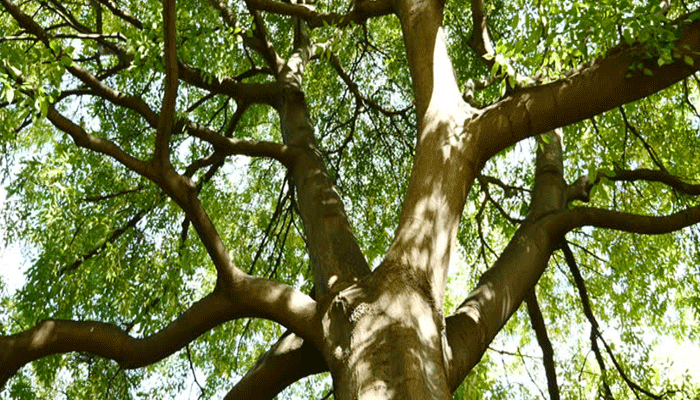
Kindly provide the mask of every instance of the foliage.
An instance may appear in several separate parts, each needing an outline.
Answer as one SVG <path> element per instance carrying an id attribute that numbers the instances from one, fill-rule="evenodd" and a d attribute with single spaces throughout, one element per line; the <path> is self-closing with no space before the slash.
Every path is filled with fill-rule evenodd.
<path id="1" fill-rule="evenodd" d="M 4 292 L 0 304 L 0 335 L 23 332 L 44 317 L 110 322 L 138 337 L 156 332 L 216 285 L 216 273 L 205 249 L 179 207 L 152 182 L 128 170 L 113 159 L 79 147 L 46 118 L 52 106 L 96 137 L 110 140 L 139 159 L 150 159 L 155 130 L 137 113 L 93 94 L 68 70 L 77 64 L 117 91 L 144 100 L 152 109 L 159 110 L 165 79 L 163 32 L 160 2 L 114 1 L 141 23 L 140 27 L 110 12 L 102 1 L 27 1 L 21 8 L 55 37 L 45 45 L 35 39 L 11 39 L 30 35 L 6 12 L 0 13 L 0 156 L 8 198 L 1 215 L 7 243 L 21 243 L 27 254 L 26 284 L 15 293 Z M 566 260 L 557 252 L 536 290 L 555 349 L 562 398 L 598 398 L 605 378 L 617 398 L 632 398 L 633 391 L 615 370 L 614 361 L 641 387 L 679 399 L 700 396 L 698 370 L 678 375 L 655 358 L 655 346 L 667 338 L 695 343 L 700 339 L 700 252 L 698 227 L 653 237 L 586 228 L 568 235 L 603 336 L 615 356 L 604 354 L 608 371 L 603 373 L 591 353 L 590 328 Z M 318 51 L 305 74 L 304 89 L 319 143 L 359 243 L 372 267 L 378 264 L 392 240 L 414 155 L 416 120 L 401 28 L 395 16 L 382 16 L 354 25 L 325 24 L 311 31 L 312 41 L 330 46 Z M 651 74 L 648 64 L 665 65 L 682 58 L 689 66 L 697 61 L 672 47 L 681 34 L 672 21 L 699 7 L 694 1 L 676 2 L 666 11 L 655 2 L 623 1 L 492 1 L 486 3 L 496 53 L 491 66 L 469 48 L 472 26 L 469 3 L 447 2 L 445 29 L 459 84 L 487 80 L 492 84 L 475 92 L 474 103 L 485 107 L 517 90 L 567 77 L 571 69 L 641 42 L 645 50 L 628 74 Z M 690 183 L 698 183 L 700 80 L 694 75 L 660 92 L 563 129 L 565 179 L 570 183 L 587 173 L 593 184 L 590 206 L 649 215 L 665 215 L 698 205 L 697 196 L 686 195 L 658 182 L 616 182 L 615 171 L 645 168 L 663 170 Z M 182 392 L 205 398 L 220 398 L 283 331 L 270 321 L 241 319 L 218 326 L 167 360 L 139 370 L 120 370 L 116 363 L 82 353 L 52 356 L 34 362 L 15 375 L 1 395 L 5 398 L 170 398 Z M 313 282 L 291 179 L 275 161 L 234 156 L 215 167 L 192 171 L 200 197 L 237 266 L 254 275 L 278 280 L 309 292 Z M 460 232 L 446 302 L 448 315 L 500 254 L 527 213 L 534 179 L 535 139 L 501 151 L 481 171 L 504 185 L 481 179 L 468 196 Z M 246 82 L 270 81 L 264 58 L 244 45 L 259 28 L 242 1 L 228 4 L 239 20 L 231 27 L 208 3 L 177 1 L 177 55 L 182 62 L 201 70 L 206 82 L 235 76 Z M 540 355 L 526 312 L 521 308 L 455 394 L 455 399 L 532 398 L 547 390 Z M 221 133 L 244 111 L 230 136 L 239 139 L 282 141 L 277 117 L 267 106 L 250 104 L 182 82 L 177 99 L 177 114 Z M 212 147 L 179 131 L 172 138 L 173 166 L 181 173 L 210 154 Z M 263 12 L 262 18 L 279 54 L 287 58 L 292 48 L 292 17 Z M 289 389 L 280 398 L 322 398 L 331 388 L 327 378 L 313 378 Z M 75 25 L 108 35 L 98 41 L 76 35 Z M 317 1 L 318 12 L 343 9 L 337 1 Z M 128 67 L 117 54 L 121 50 L 130 56 Z"/>

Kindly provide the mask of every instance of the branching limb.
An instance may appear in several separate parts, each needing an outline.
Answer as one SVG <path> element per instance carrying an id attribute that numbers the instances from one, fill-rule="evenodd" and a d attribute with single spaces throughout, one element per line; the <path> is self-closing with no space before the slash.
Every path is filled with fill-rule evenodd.
<path id="1" fill-rule="evenodd" d="M 180 78 L 185 82 L 191 85 L 219 94 L 224 94 L 229 96 L 238 101 L 250 104 L 260 103 L 274 106 L 278 100 L 282 89 L 281 85 L 277 83 L 243 83 L 229 77 L 211 77 L 211 79 L 205 79 L 205 75 L 201 70 L 178 61 L 179 73 Z"/>
<path id="2" fill-rule="evenodd" d="M 495 200 L 491 195 L 486 180 L 481 178 L 479 175 L 478 179 L 481 186 L 482 190 L 486 197 L 506 220 L 508 220 L 512 224 L 516 225 L 523 222 L 525 221 L 522 219 L 511 217 L 503 208 L 500 203 Z"/>
<path id="3" fill-rule="evenodd" d="M 536 160 L 534 189 L 529 212 L 525 222 L 520 226 L 496 261 L 480 278 L 476 286 L 454 313 L 446 319 L 446 334 L 448 342 L 447 359 L 450 365 L 449 382 L 453 389 L 457 387 L 466 375 L 480 359 L 490 343 L 502 327 L 535 287 L 561 237 L 551 228 L 549 220 L 563 208 L 566 186 L 563 177 L 563 163 L 561 141 L 559 134 L 555 131 L 548 134 L 549 141 L 539 138 Z"/>
<path id="4" fill-rule="evenodd" d="M 270 39 L 266 23 L 259 11 L 255 10 L 248 0 L 247 4 L 250 12 L 252 14 L 255 28 L 253 34 L 258 40 L 260 44 L 258 47 L 258 52 L 262 55 L 269 67 L 275 72 L 275 76 L 279 75 L 284 65 L 284 60 L 279 57 Z"/>
<path id="5" fill-rule="evenodd" d="M 95 94 L 108 100 L 115 104 L 134 110 L 143 117 L 154 129 L 157 125 L 157 114 L 152 110 L 148 106 L 142 99 L 124 94 L 113 89 L 105 85 L 93 75 L 75 64 L 71 64 L 65 68 L 73 75 L 95 91 Z M 57 60 L 64 54 L 59 53 L 57 54 L 50 48 L 50 40 L 54 38 L 48 33 L 28 15 L 24 13 L 21 9 L 9 0 L 0 0 L 0 3 L 6 8 L 19 24 L 23 28 L 37 37 L 45 46 L 53 52 Z"/>
<path id="6" fill-rule="evenodd" d="M 116 326 L 104 323 L 56 320 L 42 321 L 33 328 L 11 336 L 0 336 L 0 365 L 4 365 L 0 373 L 0 387 L 25 364 L 48 355 L 77 351 L 86 352 L 117 361 L 122 368 L 137 368 L 157 362 L 180 349 L 205 332 L 229 320 L 245 317 L 267 318 L 278 322 L 310 341 L 319 341 L 319 328 L 315 317 L 316 303 L 312 299 L 287 285 L 262 279 L 250 278 L 238 283 L 234 290 L 217 288 L 214 292 L 196 303 L 169 325 L 154 335 L 141 339 L 135 339 Z"/>
<path id="7" fill-rule="evenodd" d="M 560 399 L 560 393 L 557 379 L 553 348 L 548 336 L 544 319 L 536 296 L 534 287 L 525 299 L 532 327 L 536 334 L 537 340 L 543 355 L 543 363 L 547 378 L 549 395 L 551 400 L 556 400 Z"/>

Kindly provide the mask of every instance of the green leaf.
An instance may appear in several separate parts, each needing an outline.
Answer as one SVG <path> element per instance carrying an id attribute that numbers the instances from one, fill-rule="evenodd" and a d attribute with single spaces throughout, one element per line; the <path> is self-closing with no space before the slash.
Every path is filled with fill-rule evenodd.
<path id="1" fill-rule="evenodd" d="M 6 87 L 5 92 L 5 96 L 6 100 L 8 103 L 12 103 L 14 99 L 15 93 L 15 92 L 14 88 L 10 87 Z"/>
<path id="2" fill-rule="evenodd" d="M 73 65 L 73 61 L 70 56 L 64 55 L 60 57 L 60 63 L 66 67 L 69 67 Z"/>
<path id="3" fill-rule="evenodd" d="M 694 66 L 694 59 L 688 55 L 685 55 L 684 57 L 684 61 L 687 65 L 692 66 Z"/>

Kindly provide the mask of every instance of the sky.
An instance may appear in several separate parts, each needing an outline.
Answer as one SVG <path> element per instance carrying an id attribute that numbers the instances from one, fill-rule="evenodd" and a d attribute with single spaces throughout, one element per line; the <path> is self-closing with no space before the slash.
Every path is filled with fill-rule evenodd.
<path id="1" fill-rule="evenodd" d="M 19 245 L 13 245 L 5 248 L 6 233 L 4 225 L 0 223 L 0 275 L 10 293 L 21 287 L 24 282 L 24 278 L 22 273 L 24 269 L 23 260 Z M 4 188 L 0 186 L 0 210 L 3 209 L 6 199 L 6 192 Z"/>

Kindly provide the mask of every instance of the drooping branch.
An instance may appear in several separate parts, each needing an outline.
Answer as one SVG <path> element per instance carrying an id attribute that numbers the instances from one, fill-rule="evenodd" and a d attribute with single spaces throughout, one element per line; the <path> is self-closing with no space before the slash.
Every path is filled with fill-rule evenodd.
<path id="1" fill-rule="evenodd" d="M 398 110 L 396 111 L 387 109 L 377 103 L 373 100 L 363 95 L 360 91 L 358 86 L 342 67 L 341 62 L 335 54 L 331 53 L 329 60 L 331 64 L 350 91 L 355 97 L 358 102 L 378 111 L 387 116 L 399 115 L 405 113 L 408 109 Z"/>
<path id="2" fill-rule="evenodd" d="M 546 132 L 555 128 L 577 122 L 659 91 L 679 81 L 697 71 L 700 66 L 700 59 L 697 55 L 700 48 L 700 19 L 689 22 L 682 20 L 676 23 L 683 37 L 672 44 L 682 56 L 670 64 L 659 66 L 654 59 L 648 60 L 639 57 L 644 51 L 643 45 L 611 49 L 605 57 L 594 60 L 589 66 L 583 65 L 568 77 L 546 84 L 518 90 L 500 101 L 484 109 L 479 119 L 482 132 L 489 132 L 480 137 L 479 146 L 484 149 L 483 159 L 487 160 L 495 154 L 525 138 Z M 642 61 L 651 75 L 631 71 L 630 66 Z M 691 67 L 683 60 L 688 57 L 695 61 Z"/>
<path id="3" fill-rule="evenodd" d="M 639 132 L 637 128 L 630 122 L 626 114 L 624 107 L 620 105 L 619 110 L 620 114 L 622 117 L 625 125 L 625 129 L 630 131 L 642 144 L 647 153 L 652 160 L 655 165 L 663 171 L 666 171 L 666 169 L 660 160 L 656 152 L 653 147 L 649 144 Z"/>
<path id="4" fill-rule="evenodd" d="M 87 260 L 95 256 L 117 240 L 127 232 L 135 227 L 150 210 L 148 209 L 142 209 L 135 215 L 124 225 L 114 230 L 107 239 L 102 242 L 102 244 L 94 248 L 88 252 L 78 257 L 72 264 L 63 266 L 58 272 L 59 276 L 77 269 Z"/>
<path id="5" fill-rule="evenodd" d="M 602 335 L 599 324 L 594 316 L 585 282 L 579 269 L 572 251 L 567 242 L 563 242 L 562 249 L 567 263 L 574 279 L 574 282 L 579 294 L 584 313 L 591 326 L 591 341 L 593 349 L 603 377 L 603 382 L 606 398 L 612 398 L 612 394 L 605 378 L 606 368 L 601 352 L 597 343 L 598 339 L 602 342 L 615 367 L 622 378 L 635 395 L 639 398 L 637 392 L 640 392 L 652 398 L 659 399 L 664 395 L 657 395 L 643 388 L 629 378 L 618 362 L 616 357 Z"/>
<path id="6" fill-rule="evenodd" d="M 535 332 L 538 343 L 542 351 L 543 357 L 543 364 L 545 369 L 548 385 L 548 389 L 551 400 L 556 400 L 560 399 L 560 395 L 559 386 L 557 382 L 556 368 L 554 360 L 554 353 L 552 345 L 548 335 L 544 319 L 536 295 L 534 287 L 526 298 L 527 307 L 532 327 Z"/>

